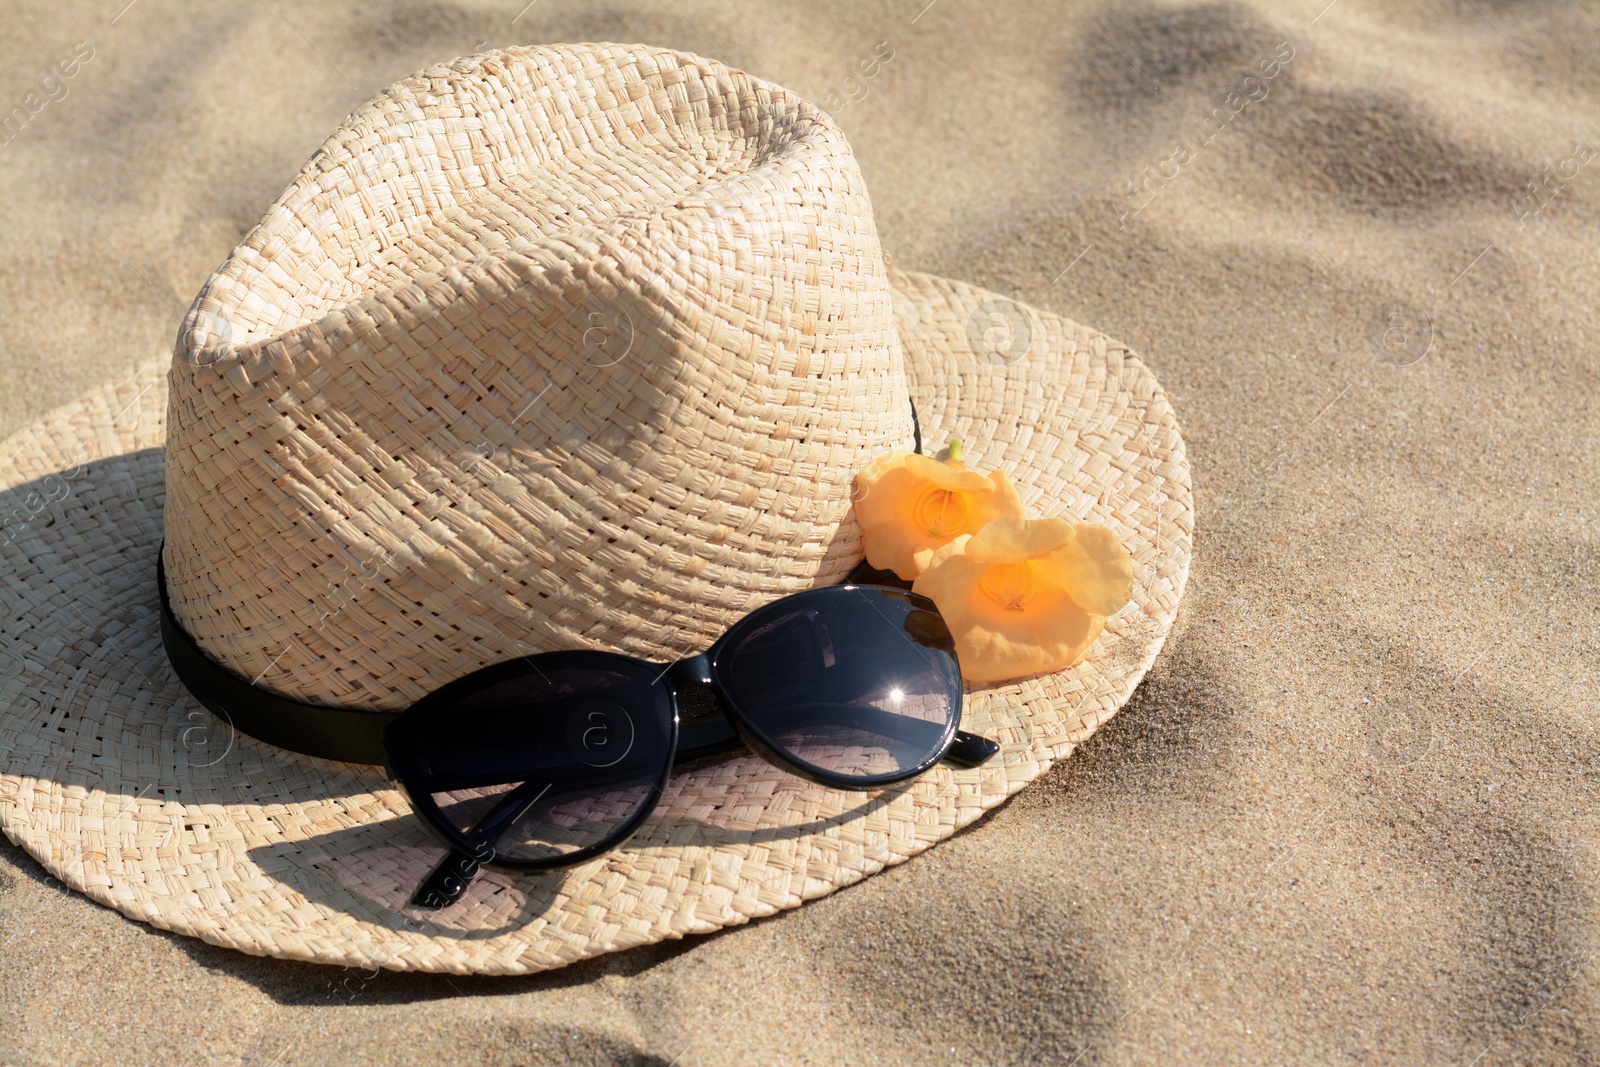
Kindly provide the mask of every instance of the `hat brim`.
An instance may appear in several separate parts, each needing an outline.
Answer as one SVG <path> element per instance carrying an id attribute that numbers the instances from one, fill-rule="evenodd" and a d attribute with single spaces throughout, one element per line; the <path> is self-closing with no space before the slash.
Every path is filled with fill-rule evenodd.
<path id="1" fill-rule="evenodd" d="M 815 899 L 919 853 L 981 816 L 1067 755 L 1130 697 L 1171 628 L 1191 557 L 1193 506 L 1183 446 L 1171 407 L 1151 372 L 1119 343 L 1080 325 L 969 285 L 895 272 L 896 317 L 927 451 L 957 437 L 976 470 L 1006 467 L 1031 514 L 1095 521 L 1112 528 L 1134 557 L 1135 593 L 1078 667 L 999 686 L 969 686 L 965 726 L 1002 742 L 1002 754 L 980 769 L 941 766 L 906 786 L 870 795 L 827 790 L 746 755 L 674 777 L 653 816 L 625 847 L 573 870 L 536 877 L 486 869 L 460 903 L 434 913 L 408 907 L 409 895 L 444 853 L 379 769 L 304 758 L 236 734 L 187 695 L 172 674 L 160 642 L 155 563 L 161 538 L 167 364 L 157 361 L 41 419 L 0 446 L 0 565 L 10 610 L 0 620 L 0 829 L 65 884 L 137 920 L 243 952 L 333 964 L 456 973 L 518 974 L 558 967 L 590 956 L 743 923 Z"/>

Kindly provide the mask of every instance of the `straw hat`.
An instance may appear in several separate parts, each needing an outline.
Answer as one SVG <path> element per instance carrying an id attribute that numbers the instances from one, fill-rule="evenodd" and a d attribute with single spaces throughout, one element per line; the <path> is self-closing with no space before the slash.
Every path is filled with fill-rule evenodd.
<path id="1" fill-rule="evenodd" d="M 47 416 L 0 446 L 0 571 L 9 608 L 0 623 L 0 827 L 63 882 L 138 920 L 248 952 L 331 963 L 465 973 L 521 973 L 792 908 L 927 849 L 1037 777 L 1118 710 L 1150 664 L 1171 626 L 1191 555 L 1192 507 L 1183 447 L 1167 398 L 1138 358 L 1096 331 L 968 285 L 886 269 L 864 184 L 844 137 L 826 114 L 787 91 L 701 57 L 640 46 L 584 45 L 496 51 L 431 68 L 382 92 L 329 139 L 198 295 L 173 355 Z M 202 709 L 176 682 L 160 641 L 156 565 L 161 542 L 174 614 L 212 658 L 264 690 L 320 705 L 393 711 L 476 667 L 532 651 L 588 646 L 664 661 L 698 652 L 740 616 L 783 594 L 838 581 L 862 558 L 849 484 L 873 455 L 913 445 L 913 406 L 930 446 L 958 437 L 978 469 L 1006 468 L 1030 511 L 1111 526 L 1135 559 L 1136 592 L 1080 667 L 968 692 L 965 726 L 1003 742 L 1002 755 L 979 769 L 941 766 L 907 786 L 875 794 L 834 792 L 742 755 L 677 777 L 642 832 L 623 848 L 570 871 L 533 877 L 486 869 L 462 902 L 436 913 L 409 908 L 408 896 L 443 853 L 378 768 L 303 757 L 237 733 Z"/>

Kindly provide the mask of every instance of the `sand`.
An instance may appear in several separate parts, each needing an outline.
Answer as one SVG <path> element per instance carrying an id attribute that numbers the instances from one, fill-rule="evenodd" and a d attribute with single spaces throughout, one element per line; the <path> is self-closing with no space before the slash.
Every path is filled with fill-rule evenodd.
<path id="1" fill-rule="evenodd" d="M 487 1063 L 1590 1063 L 1600 1060 L 1600 767 L 1597 306 L 1600 302 L 1600 10 L 1582 3 L 1496 2 L 977 5 L 948 0 L 767 9 L 727 4 L 365 4 L 189 5 L 116 1 L 7 7 L 0 43 L 0 109 L 44 101 L 0 147 L 0 435 L 165 348 L 196 288 L 339 120 L 383 86 L 431 62 L 498 44 L 637 39 L 707 53 L 830 105 L 856 149 L 896 263 L 985 285 L 1100 328 L 1136 346 L 1173 396 L 1194 466 L 1198 549 L 1176 631 L 1136 697 L 1080 751 L 970 831 L 858 886 L 753 925 L 515 980 L 369 974 L 248 957 L 139 925 L 58 886 L 20 848 L 0 845 L 0 1063 Z M 857 63 L 890 49 L 868 79 Z"/>

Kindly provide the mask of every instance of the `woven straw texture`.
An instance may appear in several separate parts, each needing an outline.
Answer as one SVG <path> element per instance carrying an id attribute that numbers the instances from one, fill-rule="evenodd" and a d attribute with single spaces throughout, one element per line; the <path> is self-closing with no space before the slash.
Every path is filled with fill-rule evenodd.
<path id="1" fill-rule="evenodd" d="M 389 88 L 337 130 L 199 294 L 173 364 L 166 562 L 175 615 L 212 657 L 247 679 L 301 701 L 397 710 L 471 670 L 527 651 L 591 646 L 665 662 L 699 651 L 741 616 L 778 595 L 841 579 L 863 554 L 849 511 L 851 476 L 879 452 L 911 445 L 911 416 L 883 260 L 864 184 L 844 137 L 826 115 L 791 93 L 697 56 L 635 46 L 581 45 L 492 52 L 432 68 Z"/>
<path id="2" fill-rule="evenodd" d="M 980 816 L 1070 752 L 1129 697 L 1170 630 L 1189 564 L 1194 512 L 1174 413 L 1150 372 L 1122 346 L 1089 329 L 971 286 L 883 269 L 858 172 L 831 123 L 787 94 L 694 56 L 583 45 L 463 60 L 402 83 L 350 120 L 201 295 L 170 369 L 151 363 L 0 444 L 0 577 L 10 608 L 0 623 L 0 827 L 66 884 L 137 919 L 245 952 L 366 967 L 512 975 L 745 921 L 811 900 L 917 854 Z M 743 611 L 792 589 L 831 582 L 859 558 L 847 483 L 873 453 L 905 444 L 908 389 L 931 445 L 959 436 L 975 469 L 1005 466 L 1032 513 L 1108 524 L 1134 555 L 1136 591 L 1078 668 L 969 692 L 964 726 L 1001 741 L 1002 753 L 982 769 L 939 767 L 906 786 L 869 795 L 828 790 L 744 755 L 674 777 L 652 818 L 627 846 L 571 871 L 536 877 L 485 870 L 461 903 L 432 914 L 407 907 L 408 897 L 443 852 L 376 769 L 306 759 L 233 734 L 181 690 L 161 650 L 154 560 L 163 536 L 182 567 L 184 621 L 236 670 L 269 669 L 285 616 L 300 619 L 317 567 L 328 625 L 280 654 L 294 666 L 263 678 L 291 695 L 395 701 L 394 678 L 425 689 L 436 675 L 560 641 L 669 656 L 698 650 Z M 677 166 L 692 131 L 708 156 L 794 163 L 757 198 L 705 193 L 709 163 L 678 200 L 629 222 L 618 214 L 637 172 L 645 200 L 671 192 L 651 166 L 577 167 L 574 191 L 504 179 L 497 194 L 476 185 L 527 121 L 486 136 L 463 85 L 524 75 L 562 86 L 545 112 L 590 93 L 595 111 L 556 140 L 614 135 Z M 614 305 L 634 309 L 633 372 L 619 375 L 614 351 L 575 363 L 593 319 Z M 448 148 L 460 189 L 386 144 L 382 132 L 408 123 Z M 355 239 L 314 242 L 284 220 L 314 203 Z M 564 238 L 522 227 L 521 196 L 568 214 Z M 554 380 L 558 416 L 517 421 L 517 405 Z M 615 185 L 615 203 L 578 208 L 558 201 Z M 401 192 L 426 202 L 408 230 Z M 493 446 L 468 467 L 479 433 Z M 598 349 L 618 331 L 601 321 Z"/>
<path id="3" fill-rule="evenodd" d="M 745 756 L 675 779 L 642 833 L 618 852 L 561 875 L 522 877 L 486 870 L 460 905 L 432 914 L 405 908 L 409 893 L 444 853 L 375 770 L 306 759 L 233 735 L 181 691 L 160 648 L 154 566 L 162 531 L 165 366 L 154 364 L 53 414 L 0 447 L 0 507 L 8 520 L 0 547 L 0 580 L 11 609 L 0 622 L 0 828 L 65 883 L 134 918 L 242 951 L 338 964 L 465 973 L 525 973 L 624 948 L 743 922 L 815 898 L 919 852 L 971 822 L 1069 753 L 1126 700 L 1159 650 L 1172 622 L 1191 559 L 1192 509 L 1187 467 L 1172 411 L 1150 372 L 1115 341 L 1055 316 L 1026 309 L 1032 333 L 1026 358 L 1007 364 L 969 347 L 970 324 L 994 307 L 1021 308 L 991 293 L 921 275 L 897 275 L 894 297 L 911 380 L 930 436 L 960 435 L 979 470 L 1000 461 L 1035 514 L 1084 517 L 1111 525 L 1135 557 L 1136 593 L 1077 668 L 1004 686 L 969 689 L 965 726 L 1003 741 L 1003 753 L 983 769 L 940 767 L 904 789 L 865 795 L 825 790 Z"/>

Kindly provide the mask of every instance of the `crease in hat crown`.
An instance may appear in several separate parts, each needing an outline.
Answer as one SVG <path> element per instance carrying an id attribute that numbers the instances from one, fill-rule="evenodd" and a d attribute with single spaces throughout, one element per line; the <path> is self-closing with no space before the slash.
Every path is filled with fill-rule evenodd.
<path id="1" fill-rule="evenodd" d="M 177 618 L 213 659 L 264 688 L 310 703 L 397 709 L 477 667 L 531 651 L 590 646 L 662 661 L 699 652 L 737 617 L 782 594 L 839 580 L 861 557 L 859 533 L 849 512 L 850 478 L 876 453 L 911 446 L 911 410 L 885 270 L 862 177 L 843 135 L 825 114 L 792 93 L 705 58 L 661 49 L 608 44 L 505 49 L 431 68 L 388 89 L 345 121 L 203 288 L 183 325 L 170 374 L 164 520 L 169 594 Z"/>

